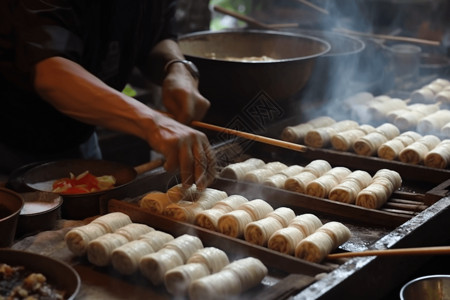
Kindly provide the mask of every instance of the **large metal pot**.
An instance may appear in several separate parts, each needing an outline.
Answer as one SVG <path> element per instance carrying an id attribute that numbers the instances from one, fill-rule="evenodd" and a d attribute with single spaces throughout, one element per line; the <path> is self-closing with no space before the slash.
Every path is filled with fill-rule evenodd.
<path id="1" fill-rule="evenodd" d="M 315 59 L 329 51 L 330 45 L 326 42 L 318 38 L 300 34 L 262 30 L 248 30 L 235 29 L 231 30 L 196 32 L 179 37 L 179 44 L 184 55 L 198 66 L 200 73 L 200 91 L 211 101 L 212 105 L 206 120 L 215 123 L 223 123 L 224 119 L 232 117 L 241 112 L 247 104 L 262 94 L 274 101 L 279 102 L 285 101 L 301 90 L 308 80 L 314 65 Z M 274 59 L 267 61 L 242 61 L 230 60 L 230 58 L 257 57 L 267 56 Z"/>

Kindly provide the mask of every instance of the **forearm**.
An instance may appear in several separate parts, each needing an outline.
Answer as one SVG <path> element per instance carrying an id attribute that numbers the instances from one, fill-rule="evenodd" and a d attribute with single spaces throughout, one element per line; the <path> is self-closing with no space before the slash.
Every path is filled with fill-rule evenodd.
<path id="1" fill-rule="evenodd" d="M 142 69 L 147 76 L 153 81 L 158 84 L 161 84 L 166 74 L 164 68 L 167 62 L 174 59 L 184 59 L 184 56 L 179 47 L 176 41 L 168 39 L 159 42 L 152 50 L 149 54 L 146 62 Z M 188 72 L 184 67 L 184 72 Z"/>
<path id="2" fill-rule="evenodd" d="M 85 123 L 123 132 L 137 136 L 145 140 L 150 140 L 149 134 L 156 129 L 156 121 L 162 116 L 145 105 L 111 88 L 77 64 L 69 60 L 59 57 L 54 57 L 45 60 L 37 64 L 35 70 L 34 85 L 37 92 L 42 98 L 64 114 Z"/>

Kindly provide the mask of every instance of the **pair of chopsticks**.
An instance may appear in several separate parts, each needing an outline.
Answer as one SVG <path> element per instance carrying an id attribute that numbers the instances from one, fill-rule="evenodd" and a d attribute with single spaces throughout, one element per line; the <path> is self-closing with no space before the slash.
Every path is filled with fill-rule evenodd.
<path id="1" fill-rule="evenodd" d="M 368 256 L 391 256 L 414 255 L 441 255 L 450 254 L 450 246 L 438 246 L 434 247 L 428 247 L 406 248 L 393 249 L 375 250 L 370 250 L 358 252 L 347 252 L 343 253 L 329 254 L 326 258 L 330 260 L 341 258 L 359 257 Z"/>

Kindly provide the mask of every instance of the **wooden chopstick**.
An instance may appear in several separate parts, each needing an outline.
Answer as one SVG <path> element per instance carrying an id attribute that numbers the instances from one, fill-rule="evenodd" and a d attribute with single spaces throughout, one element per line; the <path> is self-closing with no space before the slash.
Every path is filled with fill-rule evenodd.
<path id="1" fill-rule="evenodd" d="M 266 29 L 272 29 L 271 27 L 252 18 L 242 14 L 232 11 L 216 5 L 214 5 L 213 8 L 216 11 L 233 17 L 237 19 L 245 22 L 259 28 Z"/>
<path id="2" fill-rule="evenodd" d="M 289 142 L 267 137 L 245 132 L 227 128 L 219 126 L 198 121 L 193 121 L 191 125 L 205 129 L 228 134 L 233 135 L 247 139 L 256 141 L 275 146 L 301 152 L 305 152 L 308 148 L 306 146 Z"/>
<path id="3" fill-rule="evenodd" d="M 299 2 L 310 7 L 311 8 L 315 9 L 315 10 L 324 14 L 327 14 L 328 16 L 329 12 L 327 10 L 320 7 L 308 1 L 304 0 L 296 0 Z"/>
<path id="4" fill-rule="evenodd" d="M 437 246 L 435 247 L 429 247 L 407 248 L 394 249 L 376 250 L 368 250 L 360 252 L 349 252 L 329 254 L 326 259 L 350 258 L 351 257 L 374 256 L 388 256 L 411 255 L 437 255 L 450 254 L 450 246 Z"/>
<path id="5" fill-rule="evenodd" d="M 216 5 L 214 5 L 213 8 L 216 11 L 233 17 L 237 19 L 245 22 L 250 25 L 252 25 L 258 28 L 262 29 L 273 30 L 287 28 L 294 28 L 299 27 L 299 23 L 289 23 L 271 24 L 267 24 L 260 22 L 253 18 L 224 8 Z"/>
<path id="6" fill-rule="evenodd" d="M 344 33 L 352 35 L 368 37 L 373 38 L 377 38 L 386 40 L 390 40 L 408 42 L 414 43 L 423 44 L 434 46 L 438 46 L 440 45 L 440 41 L 427 40 L 423 39 L 414 38 L 401 36 L 396 36 L 380 34 L 376 34 L 359 32 L 341 28 L 334 28 L 333 31 Z"/>

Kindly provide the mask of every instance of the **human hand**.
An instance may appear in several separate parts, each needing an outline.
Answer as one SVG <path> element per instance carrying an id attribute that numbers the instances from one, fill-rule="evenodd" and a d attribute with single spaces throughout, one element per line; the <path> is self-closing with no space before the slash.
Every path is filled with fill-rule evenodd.
<path id="1" fill-rule="evenodd" d="M 182 124 L 168 117 L 162 116 L 158 121 L 158 130 L 152 133 L 150 144 L 157 151 L 164 155 L 166 160 L 164 167 L 167 171 L 175 171 L 178 167 L 181 178 L 183 184 L 188 185 L 196 184 L 199 189 L 203 189 L 210 185 L 214 179 L 216 174 L 216 163 L 213 151 L 205 134 Z"/>
<path id="2" fill-rule="evenodd" d="M 162 84 L 162 96 L 163 104 L 171 115 L 178 121 L 184 124 L 188 124 L 194 120 L 201 120 L 205 115 L 210 106 L 210 102 L 204 97 L 200 93 L 198 89 L 198 80 L 192 76 L 183 64 L 179 63 L 171 64 L 169 71 Z"/>

